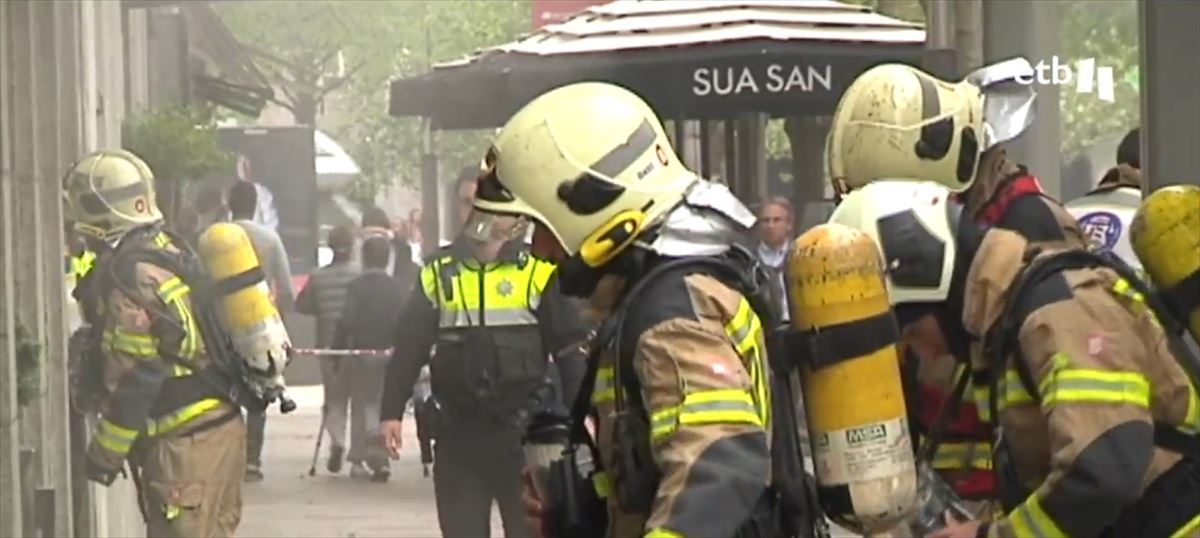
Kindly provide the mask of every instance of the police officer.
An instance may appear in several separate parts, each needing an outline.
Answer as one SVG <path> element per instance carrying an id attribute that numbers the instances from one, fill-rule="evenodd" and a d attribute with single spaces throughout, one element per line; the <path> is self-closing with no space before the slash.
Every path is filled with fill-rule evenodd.
<path id="1" fill-rule="evenodd" d="M 109 486 L 127 464 L 137 487 L 149 537 L 232 537 L 241 516 L 241 485 L 245 463 L 245 428 L 239 409 L 202 372 L 211 364 L 194 317 L 190 286 L 169 270 L 144 261 L 140 253 L 158 251 L 171 255 L 180 253 L 173 240 L 161 231 L 163 217 L 156 204 L 152 172 L 142 160 L 127 151 L 100 151 L 87 155 L 73 165 L 63 184 L 73 225 L 98 255 L 95 266 L 76 288 L 93 348 L 87 360 L 93 361 L 104 383 L 91 395 L 84 395 L 79 401 L 99 401 L 100 422 L 87 449 L 86 466 L 88 479 Z"/>
<path id="2" fill-rule="evenodd" d="M 949 334 L 962 330 L 979 344 L 972 352 L 974 375 L 990 379 L 1000 438 L 995 458 L 1005 516 L 990 523 L 970 522 L 947 529 L 937 536 L 1179 536 L 1195 534 L 1200 518 L 1200 446 L 1193 435 L 1200 430 L 1200 395 L 1168 345 L 1162 328 L 1130 281 L 1104 264 L 1069 265 L 1034 278 L 1035 270 L 1059 253 L 1083 253 L 1087 246 L 1079 237 L 1037 242 L 1009 229 L 993 228 L 986 231 L 960 218 L 961 210 L 942 186 L 912 181 L 878 181 L 848 195 L 830 220 L 855 227 L 877 238 L 889 267 L 908 267 L 889 276 L 894 288 L 924 289 L 927 314 L 910 320 L 901 328 L 902 342 L 927 359 L 951 349 Z"/>
<path id="3" fill-rule="evenodd" d="M 577 83 L 557 88 L 534 99 L 509 120 L 497 136 L 477 192 L 476 209 L 527 216 L 538 224 L 534 244 L 551 246 L 561 260 L 560 279 L 567 294 L 591 299 L 593 309 L 610 312 L 592 344 L 598 351 L 590 365 L 591 415 L 595 420 L 598 471 L 590 478 L 607 501 L 608 520 L 586 532 L 611 536 L 782 536 L 763 522 L 778 515 L 769 491 L 772 457 L 768 432 L 773 417 L 763 327 L 769 327 L 769 308 L 752 306 L 746 283 L 754 273 L 754 286 L 766 286 L 766 274 L 754 270 L 753 256 L 730 245 L 743 241 L 756 219 L 724 186 L 702 180 L 681 164 L 652 109 L 633 92 L 605 83 Z M 530 488 L 525 494 L 532 519 L 562 519 L 553 512 L 569 502 L 562 498 L 538 499 Z M 702 269 L 697 260 L 721 264 L 727 272 Z M 754 303 L 771 305 L 764 293 Z"/>
<path id="4" fill-rule="evenodd" d="M 387 369 L 381 414 L 381 435 L 394 458 L 400 447 L 402 418 L 422 366 L 430 365 L 432 395 L 440 409 L 437 421 L 434 480 L 440 526 L 444 536 L 489 537 L 492 501 L 498 502 L 506 537 L 529 536 L 533 533 L 524 520 L 520 500 L 520 473 L 524 463 L 520 441 L 530 414 L 550 408 L 563 414 L 562 394 L 555 395 L 553 379 L 557 370 L 573 382 L 562 383 L 562 392 L 569 399 L 577 392 L 580 374 L 568 375 L 570 369 L 580 370 L 584 362 L 562 343 L 584 341 L 587 331 L 576 317 L 575 306 L 554 289 L 555 263 L 531 255 L 524 241 L 521 219 L 474 212 L 456 241 L 428 257 L 417 284 L 398 318 L 393 356 Z M 550 368 L 552 354 L 557 368 Z"/>
<path id="5" fill-rule="evenodd" d="M 1134 128 L 1121 140 L 1117 152 L 1117 166 L 1109 170 L 1094 189 L 1084 196 L 1067 203 L 1065 207 L 1077 218 L 1080 227 L 1089 240 L 1102 249 L 1111 251 L 1132 267 L 1140 271 L 1141 265 L 1130 244 L 1129 230 L 1135 213 L 1142 203 L 1143 181 L 1140 169 L 1139 128 Z"/>

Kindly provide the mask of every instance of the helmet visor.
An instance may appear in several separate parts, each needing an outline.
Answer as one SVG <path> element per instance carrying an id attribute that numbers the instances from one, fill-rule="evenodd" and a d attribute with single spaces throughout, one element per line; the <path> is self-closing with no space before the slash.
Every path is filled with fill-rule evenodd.
<path id="1" fill-rule="evenodd" d="M 1032 123 L 1036 109 L 1036 94 L 1030 82 L 1035 74 L 1032 64 L 1024 58 L 1018 57 L 980 68 L 968 75 L 965 80 L 982 90 L 984 105 L 984 123 L 986 132 L 982 149 L 986 150 L 997 144 L 1012 140 L 1024 132 Z"/>
<path id="2" fill-rule="evenodd" d="M 466 237 L 482 242 L 507 241 L 518 239 L 524 237 L 527 231 L 527 220 L 523 217 L 512 215 L 504 215 L 473 209 L 464 226 L 463 233 Z"/>

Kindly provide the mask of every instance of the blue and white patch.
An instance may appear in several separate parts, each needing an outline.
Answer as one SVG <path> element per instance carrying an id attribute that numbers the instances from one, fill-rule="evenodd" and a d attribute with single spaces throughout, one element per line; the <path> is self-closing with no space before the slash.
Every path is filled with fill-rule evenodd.
<path id="1" fill-rule="evenodd" d="M 1085 236 L 1092 242 L 1110 250 L 1115 246 L 1122 232 L 1124 224 L 1118 216 L 1109 212 L 1092 212 L 1079 218 L 1078 223 Z"/>

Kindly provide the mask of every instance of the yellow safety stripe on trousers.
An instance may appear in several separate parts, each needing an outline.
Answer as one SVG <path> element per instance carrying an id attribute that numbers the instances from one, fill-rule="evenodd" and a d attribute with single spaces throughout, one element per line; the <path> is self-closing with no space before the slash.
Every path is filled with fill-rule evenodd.
<path id="1" fill-rule="evenodd" d="M 1021 505 L 1008 515 L 1008 519 L 1011 524 L 1016 535 L 1023 537 L 1052 538 L 1065 537 L 1066 535 L 1041 507 L 1038 494 L 1034 493 Z"/>
<path id="2" fill-rule="evenodd" d="M 683 534 L 664 528 L 657 528 L 647 531 L 643 538 L 684 538 Z"/>
<path id="3" fill-rule="evenodd" d="M 111 328 L 103 332 L 101 342 L 102 348 L 112 353 L 119 353 L 139 358 L 156 358 L 158 354 L 158 339 L 149 333 L 135 333 L 116 328 Z"/>
<path id="4" fill-rule="evenodd" d="M 1140 407 L 1149 407 L 1150 397 L 1150 383 L 1144 375 L 1134 372 L 1111 371 L 1065 367 L 1066 357 L 1059 354 L 1054 357 L 1055 365 L 1049 375 L 1040 383 L 1041 405 L 1044 410 L 1048 410 L 1058 403 L 1111 403 L 1136 405 Z"/>
<path id="5" fill-rule="evenodd" d="M 681 426 L 711 424 L 745 424 L 763 427 L 762 420 L 755 407 L 753 398 L 749 391 L 734 389 L 722 389 L 694 392 L 685 396 L 682 404 L 654 411 L 651 415 L 651 441 L 655 442 L 674 433 Z"/>
<path id="6" fill-rule="evenodd" d="M 932 465 L 934 469 L 943 470 L 992 470 L 991 446 L 985 442 L 963 442 L 961 443 L 943 443 L 939 445 L 933 459 Z"/>
<path id="7" fill-rule="evenodd" d="M 185 359 L 193 359 L 197 352 L 199 331 L 185 297 L 190 291 L 190 287 L 177 276 L 168 279 L 161 284 L 157 292 L 162 301 L 176 310 L 182 324 L 185 333 L 179 349 L 180 356 Z M 175 376 L 181 376 L 190 374 L 186 368 L 176 366 Z"/>
<path id="8" fill-rule="evenodd" d="M 440 312 L 439 327 L 445 329 L 478 326 L 525 326 L 537 324 L 533 312 L 540 302 L 540 297 L 554 269 L 554 265 L 540 260 L 530 260 L 523 264 L 492 264 L 483 269 L 473 268 L 448 257 L 426 265 L 422 270 L 422 285 L 427 296 Z M 448 279 L 443 276 L 444 271 L 454 276 Z M 451 289 L 441 289 L 448 285 Z"/>
<path id="9" fill-rule="evenodd" d="M 132 446 L 138 435 L 137 431 L 117 425 L 105 419 L 101 419 L 99 426 L 95 433 L 95 441 L 108 450 L 122 456 L 128 454 Z"/>
<path id="10" fill-rule="evenodd" d="M 770 423 L 771 398 L 767 376 L 766 355 L 760 347 L 759 343 L 762 338 L 763 329 L 760 318 L 753 310 L 748 299 L 742 298 L 733 317 L 724 327 L 738 354 L 747 360 L 746 366 L 751 378 L 754 403 L 763 426 L 767 427 Z"/>
<path id="11" fill-rule="evenodd" d="M 601 367 L 598 368 L 592 395 L 592 404 L 599 404 L 615 400 L 614 367 Z"/>
<path id="12" fill-rule="evenodd" d="M 207 398 L 188 405 L 174 412 L 156 419 L 148 419 L 147 424 L 146 435 L 153 436 L 163 435 L 173 431 L 195 419 L 207 412 L 219 407 L 222 403 L 221 399 Z"/>
<path id="13" fill-rule="evenodd" d="M 1173 533 L 1171 534 L 1169 538 L 1184 538 L 1192 535 L 1199 531 L 1200 531 L 1200 514 L 1198 514 Z"/>

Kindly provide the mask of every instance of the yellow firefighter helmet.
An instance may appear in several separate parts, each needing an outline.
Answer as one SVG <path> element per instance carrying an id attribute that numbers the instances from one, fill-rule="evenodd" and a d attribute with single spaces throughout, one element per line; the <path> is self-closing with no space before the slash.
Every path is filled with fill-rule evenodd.
<path id="1" fill-rule="evenodd" d="M 1135 214 L 1130 231 L 1132 246 L 1145 271 L 1179 317 L 1186 322 L 1194 337 L 1200 340 L 1200 287 L 1200 216 L 1200 187 L 1193 185 L 1173 185 L 1158 189 L 1147 197 Z"/>
<path id="2" fill-rule="evenodd" d="M 965 190 L 974 181 L 984 143 L 983 95 L 979 87 L 969 82 L 951 83 L 940 80 L 911 66 L 899 64 L 885 64 L 874 67 L 858 77 L 844 93 L 835 112 L 826 150 L 831 179 L 842 192 L 858 188 L 879 178 L 894 177 L 923 179 L 938 182 L 955 191 Z"/>
<path id="3" fill-rule="evenodd" d="M 951 203 L 951 192 L 940 184 L 922 181 L 900 180 L 877 180 L 847 194 L 831 215 L 829 222 L 844 225 L 863 232 L 874 240 L 882 251 L 891 304 L 944 301 L 948 299 L 956 261 L 955 226 L 957 205 Z"/>
<path id="4" fill-rule="evenodd" d="M 478 210 L 527 216 L 543 224 L 558 240 L 566 252 L 594 268 L 606 264 L 682 201 L 686 191 L 700 179 L 679 160 L 657 116 L 645 101 L 630 91 L 608 83 L 586 82 L 562 86 L 541 95 L 520 109 L 499 132 L 485 158 L 474 205 Z"/>
<path id="5" fill-rule="evenodd" d="M 133 228 L 161 221 L 163 217 L 156 203 L 153 175 L 148 165 L 133 153 L 122 150 L 102 150 L 88 154 L 72 165 L 64 180 L 63 189 L 70 217 L 74 222 L 75 231 L 105 241 L 115 240 Z"/>

